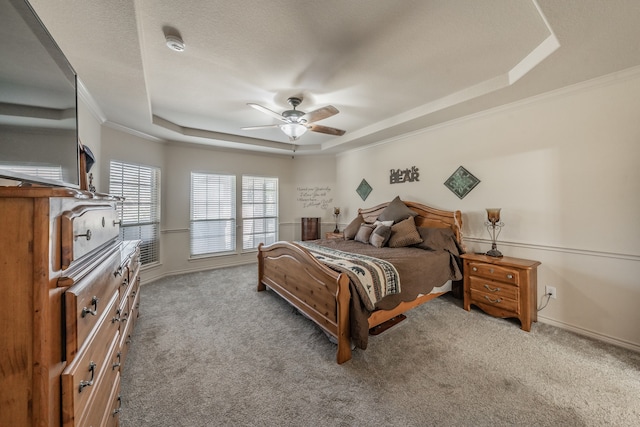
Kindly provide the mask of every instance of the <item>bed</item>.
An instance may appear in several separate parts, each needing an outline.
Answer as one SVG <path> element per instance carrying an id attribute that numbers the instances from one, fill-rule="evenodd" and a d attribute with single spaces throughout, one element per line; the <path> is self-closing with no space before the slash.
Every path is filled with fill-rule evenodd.
<path id="1" fill-rule="evenodd" d="M 260 245 L 258 252 L 258 291 L 271 289 L 319 326 L 337 345 L 336 361 L 339 365 L 352 358 L 352 341 L 355 347 L 366 349 L 369 331 L 394 319 L 411 309 L 446 293 L 452 280 L 461 280 L 460 265 L 458 255 L 464 251 L 462 240 L 462 217 L 460 211 L 443 211 L 416 202 L 401 201 L 397 196 L 394 200 L 370 208 L 358 210 L 358 215 L 345 229 L 345 239 L 325 239 L 308 242 L 295 242 L 281 241 L 268 245 Z M 353 252 L 355 257 L 379 257 L 394 266 L 399 276 L 400 292 L 383 296 L 371 306 L 372 302 L 362 295 L 362 284 L 357 284 L 353 274 L 339 269 L 324 262 L 324 251 L 343 254 Z M 394 236 L 401 236 L 400 230 L 410 222 L 420 237 L 420 242 L 398 247 L 398 240 L 391 248 Z M 392 229 L 391 235 L 381 248 L 373 237 L 367 243 L 360 235 L 362 229 L 383 230 L 382 224 Z M 397 217 L 401 210 L 407 218 L 393 220 L 393 225 L 389 225 L 390 212 Z M 352 236 L 354 229 L 358 229 L 356 236 Z M 427 268 L 424 264 L 434 264 Z"/>

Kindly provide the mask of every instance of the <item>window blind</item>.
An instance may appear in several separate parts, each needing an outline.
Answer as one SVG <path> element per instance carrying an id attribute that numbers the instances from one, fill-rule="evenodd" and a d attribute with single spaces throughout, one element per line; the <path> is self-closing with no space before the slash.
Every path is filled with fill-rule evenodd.
<path id="1" fill-rule="evenodd" d="M 59 166 L 51 166 L 35 165 L 31 166 L 15 165 L 3 165 L 3 169 L 28 176 L 34 176 L 45 179 L 50 181 L 54 181 L 61 182 L 64 180 L 62 167 L 58 165 Z"/>
<path id="2" fill-rule="evenodd" d="M 243 238 L 243 250 L 258 248 L 259 243 L 270 244 L 278 240 L 278 178 L 272 178 L 249 176 L 242 176 L 242 210 Z"/>
<path id="3" fill-rule="evenodd" d="M 110 194 L 121 196 L 125 198 L 123 203 L 118 204 L 119 214 L 121 221 L 121 237 L 125 240 L 141 240 L 141 264 L 159 262 L 160 195 L 160 169 L 155 167 L 125 163 L 111 160 L 110 167 L 110 173 L 109 190 Z"/>
<path id="4" fill-rule="evenodd" d="M 235 175 L 229 175 L 198 173 L 192 172 L 191 177 L 191 202 L 190 225 L 190 251 L 192 256 L 211 254 L 234 251 L 236 247 L 236 204 Z"/>

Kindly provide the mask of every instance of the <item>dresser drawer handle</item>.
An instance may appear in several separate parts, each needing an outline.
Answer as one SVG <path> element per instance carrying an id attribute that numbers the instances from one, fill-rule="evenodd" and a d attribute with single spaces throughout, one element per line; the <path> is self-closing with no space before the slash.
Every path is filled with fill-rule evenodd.
<path id="1" fill-rule="evenodd" d="M 114 276 L 116 277 L 118 276 L 122 276 L 123 271 L 123 267 L 121 266 L 119 266 L 117 270 L 114 272 Z"/>
<path id="2" fill-rule="evenodd" d="M 118 403 L 118 407 L 112 412 L 112 416 L 114 417 L 118 415 L 119 412 L 121 412 L 122 400 L 121 396 L 119 394 L 117 398 Z"/>
<path id="3" fill-rule="evenodd" d="M 121 366 L 121 352 L 118 352 L 116 356 L 117 358 L 117 362 L 112 365 L 112 370 L 116 370 L 115 369 Z"/>
<path id="4" fill-rule="evenodd" d="M 121 318 L 120 319 L 121 310 L 118 308 L 116 311 L 116 316 L 112 318 L 112 323 L 120 322 Z"/>
<path id="5" fill-rule="evenodd" d="M 89 308 L 85 307 L 83 307 L 81 315 L 82 319 L 83 318 L 88 314 L 95 316 L 97 313 L 97 304 L 99 300 L 97 296 L 93 296 L 91 301 L 92 307 L 93 305 L 93 310 Z"/>
<path id="6" fill-rule="evenodd" d="M 85 234 L 82 234 L 74 235 L 74 241 L 75 241 L 80 237 L 86 237 L 87 242 L 88 241 L 91 240 L 92 234 L 91 230 L 89 229 L 88 229 Z"/>
<path id="7" fill-rule="evenodd" d="M 507 274 L 506 278 L 507 277 L 509 279 L 513 279 L 514 276 L 511 274 Z"/>
<path id="8" fill-rule="evenodd" d="M 484 287 L 485 288 L 491 292 L 497 292 L 501 290 L 502 289 L 498 287 L 496 288 L 492 288 L 487 284 L 485 284 Z"/>
<path id="9" fill-rule="evenodd" d="M 92 386 L 94 381 L 94 377 L 96 365 L 96 363 L 90 361 L 89 370 L 91 372 L 91 376 L 90 380 L 86 381 L 80 381 L 79 388 L 79 392 L 82 392 L 83 388 L 87 387 L 88 386 Z"/>
<path id="10" fill-rule="evenodd" d="M 499 303 L 503 300 L 500 298 L 495 299 L 497 300 L 492 300 L 490 297 L 485 295 L 484 298 L 490 302 L 496 304 L 494 303 Z"/>
<path id="11" fill-rule="evenodd" d="M 121 412 L 122 399 L 120 395 L 118 395 L 117 399 L 118 403 L 118 407 L 112 412 L 112 416 L 114 417 L 118 415 L 119 412 Z"/>
<path id="12" fill-rule="evenodd" d="M 476 271 L 477 273 L 478 269 L 477 267 L 473 267 L 472 269 L 475 273 Z"/>

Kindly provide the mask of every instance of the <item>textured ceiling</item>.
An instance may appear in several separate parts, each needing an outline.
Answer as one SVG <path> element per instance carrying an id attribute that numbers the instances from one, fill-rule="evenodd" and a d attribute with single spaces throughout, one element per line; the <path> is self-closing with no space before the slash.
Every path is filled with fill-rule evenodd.
<path id="1" fill-rule="evenodd" d="M 97 112 L 108 125 L 129 129 L 163 140 L 281 153 L 290 152 L 294 147 L 279 129 L 241 130 L 245 126 L 276 124 L 276 120 L 246 105 L 254 102 L 278 112 L 288 109 L 287 98 L 296 95 L 304 97 L 299 109 L 307 111 L 333 104 L 341 113 L 317 123 L 346 130 L 344 137 L 308 132 L 296 142 L 298 153 L 332 153 L 368 144 L 617 71 L 640 65 L 640 2 L 636 0 L 416 0 L 390 1 L 350 0 L 315 1 L 297 0 L 193 0 L 189 1 L 161 0 L 69 0 L 62 2 L 30 1 L 76 70 L 84 87 L 95 101 Z M 174 52 L 165 46 L 165 34 L 179 34 L 186 44 L 185 52 Z"/>

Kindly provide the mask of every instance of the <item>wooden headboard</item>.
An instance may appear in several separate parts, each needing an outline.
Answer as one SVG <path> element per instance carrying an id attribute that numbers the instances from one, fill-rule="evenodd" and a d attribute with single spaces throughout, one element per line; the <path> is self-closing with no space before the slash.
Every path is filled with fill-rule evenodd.
<path id="1" fill-rule="evenodd" d="M 418 214 L 414 219 L 417 227 L 451 228 L 453 231 L 458 243 L 463 247 L 462 236 L 462 218 L 461 211 L 446 211 L 430 207 L 417 202 L 403 201 L 405 205 Z M 361 208 L 357 211 L 364 219 L 368 223 L 373 223 L 384 209 L 388 206 L 390 202 L 386 202 L 370 208 Z"/>

